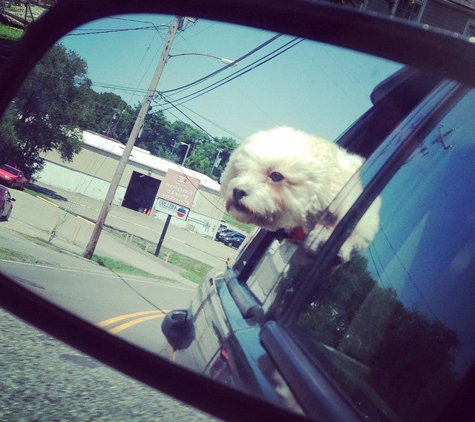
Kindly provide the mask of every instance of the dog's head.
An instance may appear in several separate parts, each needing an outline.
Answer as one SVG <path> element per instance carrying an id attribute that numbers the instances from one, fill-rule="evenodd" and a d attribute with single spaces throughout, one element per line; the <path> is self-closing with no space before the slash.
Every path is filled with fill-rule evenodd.
<path id="1" fill-rule="evenodd" d="M 245 140 L 233 153 L 221 178 L 221 192 L 225 199 L 227 212 L 239 221 L 254 224 L 272 231 L 282 228 L 290 229 L 304 225 L 307 212 L 317 212 L 327 206 L 336 189 L 331 187 L 335 169 L 335 151 L 336 145 L 323 139 L 286 127 L 281 127 L 270 130 L 258 132 Z"/>

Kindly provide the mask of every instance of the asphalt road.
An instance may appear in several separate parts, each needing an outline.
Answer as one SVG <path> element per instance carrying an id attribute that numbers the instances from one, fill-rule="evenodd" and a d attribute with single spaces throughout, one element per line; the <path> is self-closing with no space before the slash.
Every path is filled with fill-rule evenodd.
<path id="1" fill-rule="evenodd" d="M 49 248 L 34 239 L 48 239 L 50 226 L 64 214 L 51 204 L 23 192 L 13 191 L 13 196 L 17 198 L 11 220 L 0 223 L 0 246 L 20 254 L 22 262 L 0 261 L 0 270 L 32 291 L 64 306 L 114 335 L 119 336 L 157 353 L 166 355 L 168 350 L 161 335 L 160 324 L 167 310 L 186 306 L 196 290 L 196 285 L 180 276 L 179 272 L 147 253 L 139 250 L 113 236 L 102 234 L 97 250 L 101 255 L 124 260 L 158 276 L 154 278 L 132 277 L 116 274 L 81 256 L 82 248 L 77 231 L 84 234 L 91 224 L 74 216 L 62 222 L 61 228 L 77 234 L 74 239 L 64 231 L 55 236 Z M 0 422 L 35 421 L 203 421 L 211 418 L 130 379 L 27 325 L 0 309 Z M 218 260 L 222 259 L 202 250 L 203 238 L 182 241 L 198 246 L 190 248 Z M 135 222 L 134 216 L 119 214 L 121 221 L 128 222 L 128 227 L 145 226 Z"/>
<path id="2" fill-rule="evenodd" d="M 170 358 L 170 352 L 161 330 L 161 323 L 168 310 L 186 308 L 195 293 L 195 288 L 172 282 L 164 282 L 154 279 L 126 276 L 114 273 L 102 267 L 91 265 L 87 269 L 83 266 L 57 266 L 45 263 L 40 265 L 31 263 L 0 261 L 2 272 L 38 295 L 66 309 L 85 320 L 100 326 L 111 333 L 152 352 Z"/>
<path id="3" fill-rule="evenodd" d="M 0 422 L 77 422 L 90 421 L 113 422 L 136 422 L 155 421 L 166 422 L 209 421 L 216 420 L 209 416 L 153 390 L 113 370 L 93 359 L 34 329 L 0 309 L 1 332 L 0 339 Z"/>

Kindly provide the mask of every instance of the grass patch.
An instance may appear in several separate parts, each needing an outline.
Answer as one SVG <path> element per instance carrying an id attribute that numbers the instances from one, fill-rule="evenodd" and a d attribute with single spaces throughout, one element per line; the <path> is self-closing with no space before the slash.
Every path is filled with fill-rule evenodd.
<path id="1" fill-rule="evenodd" d="M 255 226 L 253 225 L 243 223 L 236 220 L 230 216 L 226 213 L 222 216 L 227 225 L 230 225 L 235 227 L 244 232 L 249 233 L 252 231 Z"/>
<path id="2" fill-rule="evenodd" d="M 200 283 L 204 277 L 213 267 L 209 265 L 197 260 L 169 249 L 162 246 L 158 258 L 181 269 L 180 275 L 185 278 L 196 283 Z M 121 238 L 125 242 L 129 242 L 143 250 L 153 254 L 155 253 L 156 245 L 147 240 L 110 227 L 106 227 L 106 230 L 110 233 Z"/>
<path id="3" fill-rule="evenodd" d="M 43 239 L 22 233 L 22 236 L 30 241 L 48 249 L 53 250 L 57 252 L 64 253 L 64 250 Z"/>
<path id="4" fill-rule="evenodd" d="M 50 201 L 49 197 L 30 188 L 28 188 L 28 185 L 24 187 L 23 192 L 33 196 L 40 197 L 49 201 Z"/>
<path id="5" fill-rule="evenodd" d="M 44 265 L 49 263 L 39 260 L 36 257 L 17 251 L 0 247 L 0 259 L 18 262 L 31 263 Z"/>
<path id="6" fill-rule="evenodd" d="M 108 269 L 112 271 L 117 272 L 124 274 L 142 276 L 150 278 L 157 278 L 164 279 L 152 274 L 135 267 L 131 266 L 120 261 L 117 261 L 109 258 L 96 255 L 92 256 L 91 260 Z M 167 281 L 172 281 L 171 279 L 167 279 Z"/>
<path id="7" fill-rule="evenodd" d="M 196 283 L 201 283 L 204 277 L 212 268 L 212 266 L 203 263 L 197 260 L 167 249 L 162 247 L 161 252 L 160 250 L 159 258 L 164 260 L 182 269 L 181 275 L 185 278 Z"/>
<path id="8" fill-rule="evenodd" d="M 20 39 L 23 35 L 24 31 L 20 29 L 5 25 L 1 24 L 0 25 L 0 38 L 10 40 L 16 40 Z"/>

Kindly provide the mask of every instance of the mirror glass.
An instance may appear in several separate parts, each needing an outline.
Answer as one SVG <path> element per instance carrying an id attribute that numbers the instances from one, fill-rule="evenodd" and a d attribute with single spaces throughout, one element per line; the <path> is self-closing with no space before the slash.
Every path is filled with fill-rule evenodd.
<path id="1" fill-rule="evenodd" d="M 239 223 L 227 214 L 218 182 L 232 151 L 253 132 L 278 126 L 291 126 L 334 142 L 358 118 L 372 107 L 371 95 L 376 86 L 401 68 L 400 64 L 296 37 L 194 18 L 154 15 L 113 16 L 76 29 L 54 46 L 31 73 L 0 123 L 0 154 L 3 174 L 1 182 L 16 201 L 4 200 L 0 237 L 1 271 L 28 289 L 126 341 L 232 385 L 219 363 L 225 352 L 215 334 L 227 332 L 230 323 L 214 303 L 215 320 L 223 326 L 187 328 L 188 312 L 176 312 L 169 322 L 183 332 L 190 330 L 177 344 L 163 334 L 162 323 L 168 313 L 212 300 L 206 295 L 216 291 L 208 273 L 212 270 L 223 272 L 238 253 L 239 244 L 255 235 L 254 227 Z M 242 235 L 217 238 L 227 228 Z M 293 408 L 291 394 L 284 393 L 288 407 Z M 209 284 L 208 290 L 197 290 L 201 283 Z M 200 341 L 199 351 L 190 343 Z M 129 156 L 121 169 L 121 157 Z"/>
<path id="2" fill-rule="evenodd" d="M 376 85 L 400 68 L 399 64 L 295 37 L 221 23 L 189 18 L 179 20 L 175 36 L 169 37 L 174 16 L 133 15 L 112 17 L 91 23 L 68 34 L 39 63 L 24 84 L 2 121 L 1 163 L 23 171 L 24 179 L 16 179 L 8 189 L 15 200 L 9 220 L 2 223 L 2 270 L 56 303 L 154 352 L 166 354 L 160 341 L 160 320 L 168 310 L 187 307 L 199 283 L 211 268 L 225 268 L 226 260 L 235 257 L 236 249 L 214 240 L 220 224 L 233 225 L 226 216 L 218 181 L 232 151 L 244 139 L 258 130 L 287 125 L 333 140 L 371 106 L 370 94 Z M 91 263 L 82 259 L 118 163 L 154 77 L 158 80 L 146 117 L 116 191 Z M 168 169 L 184 174 L 200 186 L 195 194 L 187 190 L 161 193 L 162 200 L 157 200 L 158 190 Z M 170 208 L 171 219 L 157 259 L 155 255 L 170 207 L 171 198 L 189 200 L 180 209 Z M 233 226 L 247 236 L 251 228 L 247 226 Z M 165 64 L 158 64 L 165 53 Z"/>

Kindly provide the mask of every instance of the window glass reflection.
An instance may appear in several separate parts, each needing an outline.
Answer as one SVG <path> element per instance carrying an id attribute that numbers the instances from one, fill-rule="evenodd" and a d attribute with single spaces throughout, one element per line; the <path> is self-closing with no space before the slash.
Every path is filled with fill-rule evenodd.
<path id="1" fill-rule="evenodd" d="M 363 414 L 375 420 L 392 420 L 423 421 L 433 420 L 454 391 L 474 359 L 475 351 L 473 307 L 475 303 L 475 195 L 466 195 L 475 189 L 474 167 L 475 149 L 473 110 L 475 105 L 475 95 L 472 91 L 433 130 L 421 145 L 411 156 L 383 192 L 380 227 L 372 245 L 362 254 L 355 257 L 320 280 L 306 305 L 290 327 L 311 355 L 343 388 Z"/>

